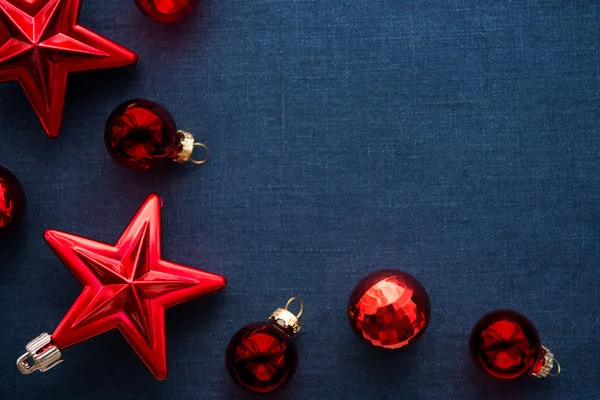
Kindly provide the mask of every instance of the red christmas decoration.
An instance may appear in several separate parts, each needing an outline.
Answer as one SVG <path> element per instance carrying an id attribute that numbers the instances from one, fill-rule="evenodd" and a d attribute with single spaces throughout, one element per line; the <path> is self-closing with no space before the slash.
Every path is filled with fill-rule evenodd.
<path id="1" fill-rule="evenodd" d="M 349 299 L 348 310 L 348 316 L 352 329 L 361 340 L 372 346 L 388 349 L 398 349 L 406 346 L 418 340 L 424 333 L 430 321 L 430 304 L 428 295 L 425 289 L 415 278 L 408 274 L 397 270 L 382 270 L 370 274 L 357 284 Z"/>
<path id="2" fill-rule="evenodd" d="M 85 288 L 52 335 L 42 334 L 27 345 L 27 352 L 18 360 L 17 364 L 22 373 L 29 373 L 37 370 L 46 371 L 62 361 L 61 351 L 75 344 L 115 328 L 120 331 L 157 379 L 163 379 L 167 376 L 164 310 L 169 307 L 220 290 L 227 285 L 224 277 L 163 260 L 161 256 L 160 215 L 161 199 L 154 193 L 146 201 L 114 246 L 53 230 L 47 231 L 45 235 L 47 242 Z"/>
<path id="3" fill-rule="evenodd" d="M 155 168 L 171 161 L 183 163 L 189 161 L 196 164 L 204 164 L 208 158 L 208 149 L 203 143 L 195 143 L 193 137 L 189 132 L 176 130 L 175 122 L 170 113 L 161 105 L 150 100 L 140 99 L 133 99 L 120 105 L 111 113 L 106 122 L 105 129 L 105 143 L 111 157 L 123 166 L 138 170 Z M 195 147 L 203 147 L 206 153 L 204 159 L 200 160 L 191 159 L 192 154 Z"/>
<path id="4" fill-rule="evenodd" d="M 541 345 L 537 329 L 530 320 L 520 313 L 510 310 L 497 310 L 484 315 L 475 325 L 470 336 L 470 349 L 474 362 L 484 371 L 495 378 L 504 379 L 511 379 L 527 375 L 540 378 L 548 376 L 557 376 L 560 372 L 560 365 L 549 350 Z M 550 373 L 556 365 L 557 373 Z"/>
<path id="5" fill-rule="evenodd" d="M 14 80 L 19 81 L 48 135 L 55 138 L 59 135 L 63 112 L 68 73 L 130 65 L 137 61 L 136 54 L 83 27 L 77 23 L 80 4 L 80 0 L 0 0 L 0 82 Z"/>
<path id="6" fill-rule="evenodd" d="M 0 237 L 4 236 L 4 234 L 15 226 L 21 219 L 24 213 L 26 205 L 25 195 L 22 186 L 18 180 L 10 171 L 5 168 L 0 166 Z"/>
<path id="7" fill-rule="evenodd" d="M 238 384 L 245 388 L 255 392 L 264 393 L 271 392 L 293 377 L 297 368 L 298 359 L 297 350 L 293 337 L 297 334 L 300 328 L 299 318 L 304 310 L 301 302 L 300 311 L 296 316 L 287 310 L 294 298 L 287 302 L 285 309 L 277 309 L 271 316 L 268 322 L 260 322 L 252 323 L 240 329 L 231 339 L 226 351 L 226 365 L 230 376 Z"/>
<path id="8" fill-rule="evenodd" d="M 159 22 L 168 23 L 180 20 L 190 14 L 197 4 L 197 0 L 135 0 L 135 3 L 142 13 L 150 18 Z"/>

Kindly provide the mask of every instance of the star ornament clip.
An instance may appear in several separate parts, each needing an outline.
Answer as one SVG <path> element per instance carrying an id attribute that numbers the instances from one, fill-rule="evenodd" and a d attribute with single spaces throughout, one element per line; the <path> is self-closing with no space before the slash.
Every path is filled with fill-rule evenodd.
<path id="1" fill-rule="evenodd" d="M 166 261 L 161 258 L 160 212 L 161 198 L 155 193 L 148 198 L 114 246 L 51 229 L 45 233 L 46 241 L 84 287 L 83 290 L 52 335 L 44 333 L 27 344 L 25 353 L 17 361 L 17 366 L 24 375 L 37 370 L 44 372 L 62 362 L 62 351 L 68 347 L 115 328 L 119 330 L 156 378 L 162 380 L 167 374 L 164 312 L 166 308 L 220 290 L 226 286 L 226 279 L 222 276 Z"/>
<path id="2" fill-rule="evenodd" d="M 138 58 L 136 54 L 105 38 L 85 28 L 77 23 L 81 0 L 0 0 L 0 82 L 18 80 L 49 137 L 56 137 L 60 134 L 67 83 L 67 75 L 72 72 L 84 71 L 124 66 L 134 64 Z"/>

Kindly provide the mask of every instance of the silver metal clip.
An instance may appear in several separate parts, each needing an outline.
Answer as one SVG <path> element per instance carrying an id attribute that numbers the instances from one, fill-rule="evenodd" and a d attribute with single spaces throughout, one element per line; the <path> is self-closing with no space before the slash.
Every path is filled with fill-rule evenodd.
<path id="1" fill-rule="evenodd" d="M 47 333 L 43 333 L 31 341 L 26 346 L 27 352 L 17 359 L 16 365 L 22 374 L 29 374 L 37 370 L 41 372 L 45 372 L 62 362 L 62 356 L 60 350 L 55 346 L 51 344 L 51 336 Z M 34 363 L 29 363 L 31 359 Z"/>

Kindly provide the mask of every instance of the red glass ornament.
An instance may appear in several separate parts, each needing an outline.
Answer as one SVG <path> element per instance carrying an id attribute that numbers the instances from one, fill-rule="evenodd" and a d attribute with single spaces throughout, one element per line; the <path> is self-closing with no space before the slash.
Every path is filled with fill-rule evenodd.
<path id="1" fill-rule="evenodd" d="M 184 162 L 191 161 L 196 164 L 202 164 L 207 161 L 207 156 L 202 160 L 191 160 L 191 155 L 195 146 L 203 147 L 208 154 L 206 146 L 200 143 L 194 143 L 193 135 L 184 131 L 177 131 L 174 120 L 169 112 L 159 104 L 150 100 L 140 99 L 133 99 L 121 104 L 111 113 L 106 122 L 105 129 L 105 143 L 110 154 L 119 164 L 134 169 L 149 169 L 162 165 L 169 161 Z"/>
<path id="2" fill-rule="evenodd" d="M 21 219 L 24 213 L 26 205 L 25 195 L 22 187 L 17 178 L 7 169 L 0 166 L 0 237 L 15 226 Z"/>
<path id="3" fill-rule="evenodd" d="M 135 3 L 142 13 L 150 18 L 159 22 L 168 23 L 178 21 L 190 14 L 196 6 L 198 2 L 197 0 L 135 0 Z"/>
<path id="4" fill-rule="evenodd" d="M 167 372 L 164 309 L 219 290 L 226 286 L 226 280 L 222 276 L 163 260 L 161 254 L 160 217 L 161 199 L 154 193 L 146 201 L 114 246 L 54 230 L 46 232 L 45 237 L 47 242 L 85 288 L 60 323 L 52 335 L 42 334 L 27 345 L 27 351 L 16 363 L 21 372 L 27 374 L 37 370 L 44 372 L 62 361 L 61 351 L 73 345 L 112 329 L 118 329 L 157 379 L 165 379 Z"/>
<path id="5" fill-rule="evenodd" d="M 234 381 L 243 387 L 252 391 L 262 393 L 271 392 L 293 377 L 297 368 L 298 360 L 297 349 L 293 338 L 300 329 L 299 317 L 302 313 L 302 306 L 299 314 L 295 315 L 288 311 L 288 306 L 295 298 L 291 298 L 284 309 L 277 309 L 270 318 L 269 322 L 257 322 L 249 324 L 236 332 L 230 341 L 226 351 L 226 364 L 229 374 Z"/>
<path id="6" fill-rule="evenodd" d="M 483 316 L 473 327 L 470 338 L 470 349 L 473 360 L 484 371 L 495 378 L 504 379 L 512 379 L 526 375 L 530 375 L 541 378 L 549 375 L 554 376 L 560 374 L 560 366 L 550 351 L 541 345 L 537 329 L 530 320 L 520 313 L 510 310 L 496 310 Z M 553 374 L 550 373 L 556 364 L 557 372 Z"/>
<path id="7" fill-rule="evenodd" d="M 382 270 L 370 274 L 357 284 L 349 299 L 348 310 L 348 315 L 351 327 L 361 340 L 373 346 L 388 349 L 398 349 L 415 342 L 423 335 L 430 321 L 430 303 L 428 294 L 418 280 L 406 273 L 395 270 Z"/>
<path id="8" fill-rule="evenodd" d="M 48 135 L 55 138 L 60 134 L 68 73 L 124 66 L 134 64 L 137 60 L 136 54 L 83 27 L 77 23 L 81 0 L 52 0 L 44 1 L 22 0 L 0 0 L 0 82 L 16 80 L 20 83 Z"/>

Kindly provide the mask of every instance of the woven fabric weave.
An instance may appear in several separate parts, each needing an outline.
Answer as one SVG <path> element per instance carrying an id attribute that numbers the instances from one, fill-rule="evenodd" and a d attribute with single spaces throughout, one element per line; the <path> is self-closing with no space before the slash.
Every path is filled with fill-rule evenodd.
<path id="1" fill-rule="evenodd" d="M 263 319 L 293 296 L 302 296 L 306 306 L 298 339 L 299 371 L 291 383 L 266 399 L 559 399 L 594 400 L 599 398 L 600 322 L 600 30 L 600 3 L 594 1 L 356 0 L 203 0 L 191 18 L 170 26 L 151 22 L 137 11 L 133 1 L 82 0 L 81 24 L 139 53 L 141 62 L 133 68 L 75 74 L 70 77 L 62 134 L 57 140 L 47 139 L 18 83 L 0 84 L 0 162 L 22 180 L 30 204 L 22 228 L 0 246 L 0 395 L 1 399 L 255 399 L 232 383 L 225 370 L 224 351 L 231 334 L 247 323 Z M 166 310 L 169 378 L 157 383 L 118 332 L 108 333 L 64 351 L 65 362 L 48 373 L 22 377 L 13 364 L 28 341 L 43 331 L 52 332 L 82 288 L 43 241 L 43 230 L 53 228 L 113 243 L 150 192 L 162 195 L 164 258 L 225 275 L 230 282 L 226 291 Z M 401 268 L 418 278 L 430 293 L 433 320 L 423 339 L 412 348 L 394 353 L 374 351 L 355 340 L 344 313 L 351 289 L 365 274 L 380 268 Z M 212 149 L 212 159 L 204 166 L 183 165 L 152 173 L 129 171 L 113 163 L 103 145 L 103 127 L 106 117 L 120 102 L 136 97 L 155 99 L 171 111 L 180 129 L 188 130 Z M 484 377 L 470 362 L 467 344 L 469 330 L 482 314 L 496 308 L 512 308 L 528 316 L 537 325 L 543 342 L 563 364 L 563 374 L 555 379 L 497 382 Z"/>

